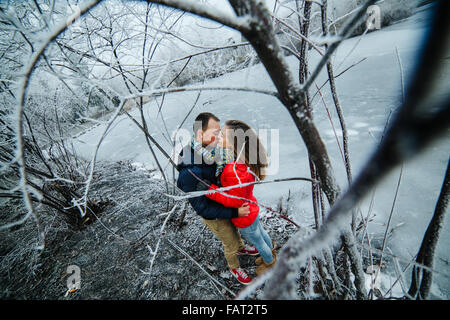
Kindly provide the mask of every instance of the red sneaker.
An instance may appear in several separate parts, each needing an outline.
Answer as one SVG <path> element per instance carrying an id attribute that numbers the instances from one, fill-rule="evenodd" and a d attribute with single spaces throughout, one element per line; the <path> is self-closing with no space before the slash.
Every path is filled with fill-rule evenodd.
<path id="1" fill-rule="evenodd" d="M 242 269 L 240 268 L 236 268 L 238 269 L 229 269 L 232 275 L 241 283 L 245 285 L 249 285 L 250 284 L 252 280 L 250 276 Z"/>
<path id="2" fill-rule="evenodd" d="M 248 255 L 255 256 L 253 255 L 258 255 L 259 253 L 257 249 L 255 247 L 246 245 L 245 248 L 242 249 L 236 252 L 238 253 L 235 254 L 240 255 L 246 254 Z"/>

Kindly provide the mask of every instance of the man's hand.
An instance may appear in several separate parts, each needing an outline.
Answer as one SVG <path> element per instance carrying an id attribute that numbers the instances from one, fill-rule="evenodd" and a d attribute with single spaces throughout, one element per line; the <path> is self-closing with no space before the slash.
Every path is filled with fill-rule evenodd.
<path id="1" fill-rule="evenodd" d="M 243 217 L 248 216 L 250 212 L 250 208 L 248 203 L 244 203 L 239 209 L 238 207 L 238 215 L 239 217 Z"/>

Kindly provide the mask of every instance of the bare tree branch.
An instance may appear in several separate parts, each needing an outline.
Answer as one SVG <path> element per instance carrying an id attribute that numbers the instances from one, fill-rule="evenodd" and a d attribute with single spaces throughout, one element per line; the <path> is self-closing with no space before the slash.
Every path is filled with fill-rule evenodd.
<path id="1" fill-rule="evenodd" d="M 17 146 L 17 160 L 19 165 L 20 177 L 20 184 L 23 196 L 24 202 L 27 208 L 28 212 L 23 218 L 13 223 L 1 227 L 6 228 L 21 224 L 27 220 L 32 215 L 35 217 L 39 231 L 41 244 L 39 248 L 43 250 L 45 243 L 44 241 L 45 237 L 43 231 L 39 223 L 39 220 L 35 212 L 27 186 L 27 177 L 24 150 L 23 123 L 24 106 L 26 99 L 26 94 L 30 79 L 36 65 L 50 43 L 52 43 L 68 26 L 65 21 L 53 30 L 53 31 L 36 50 L 31 57 L 30 62 L 24 70 L 24 75 L 23 80 L 20 86 L 18 97 L 19 101 L 17 112 L 17 126 L 16 130 Z M 80 15 L 83 15 L 98 4 L 101 0 L 93 0 L 88 3 L 80 7 Z"/>

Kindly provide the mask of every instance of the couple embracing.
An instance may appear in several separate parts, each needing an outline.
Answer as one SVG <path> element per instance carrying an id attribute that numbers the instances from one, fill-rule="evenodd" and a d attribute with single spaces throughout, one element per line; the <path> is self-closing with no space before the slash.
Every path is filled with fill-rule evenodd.
<path id="1" fill-rule="evenodd" d="M 220 125 L 220 120 L 213 114 L 205 112 L 198 115 L 194 123 L 192 140 L 181 152 L 178 166 L 179 172 L 177 185 L 181 190 L 188 192 L 210 190 L 237 185 L 246 184 L 264 179 L 264 173 L 267 166 L 267 156 L 265 148 L 261 143 L 254 130 L 242 121 L 234 120 L 227 121 L 221 130 Z M 230 272 L 239 282 L 246 285 L 250 283 L 252 279 L 245 270 L 240 267 L 238 256 L 243 254 L 260 255 L 254 262 L 258 265 L 255 274 L 259 275 L 276 264 L 276 253 L 274 244 L 262 226 L 259 217 L 259 206 L 253 194 L 254 184 L 222 191 L 218 191 L 199 197 L 189 198 L 189 202 L 205 224 L 222 243 Z M 244 245 L 241 235 L 248 241 L 252 245 Z"/>

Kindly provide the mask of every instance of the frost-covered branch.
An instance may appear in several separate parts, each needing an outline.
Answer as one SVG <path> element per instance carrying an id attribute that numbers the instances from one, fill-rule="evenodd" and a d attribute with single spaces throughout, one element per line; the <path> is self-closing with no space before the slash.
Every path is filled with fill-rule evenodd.
<path id="1" fill-rule="evenodd" d="M 254 204 L 276 214 L 283 219 L 293 224 L 298 228 L 300 228 L 300 226 L 280 212 L 275 210 L 270 207 L 265 205 L 260 202 L 257 202 L 241 197 L 225 193 L 224 191 L 256 184 L 276 182 L 298 180 L 309 181 L 314 184 L 318 184 L 318 182 L 314 180 L 306 178 L 288 178 L 286 179 L 278 179 L 271 181 L 259 181 L 247 183 L 242 184 L 239 180 L 239 184 L 227 187 L 218 188 L 213 190 L 202 191 L 188 192 L 182 192 L 185 194 L 181 196 L 167 194 L 165 195 L 178 201 L 179 201 L 200 196 L 203 196 L 207 194 L 212 194 L 217 192 L 227 197 L 237 199 L 246 202 Z M 189 169 L 190 174 L 198 181 L 204 185 L 208 188 L 212 187 L 205 181 L 200 178 L 196 175 Z"/>
<path id="2" fill-rule="evenodd" d="M 184 87 L 165 88 L 146 90 L 145 91 L 125 96 L 125 99 L 134 99 L 140 97 L 148 97 L 160 94 L 169 93 L 185 92 L 196 91 L 233 91 L 252 92 L 278 97 L 277 92 L 256 88 L 239 87 L 223 86 L 182 86 Z"/>
<path id="3" fill-rule="evenodd" d="M 167 215 L 162 225 L 160 230 L 160 234 L 154 250 L 153 251 L 149 245 L 146 245 L 150 252 L 151 256 L 150 269 L 147 274 L 151 274 L 153 269 L 154 262 L 158 253 L 161 240 L 163 239 L 163 233 L 168 220 L 173 212 L 177 209 L 178 205 L 179 204 L 175 204 L 172 209 L 168 212 L 163 214 Z"/>
<path id="4" fill-rule="evenodd" d="M 193 0 L 150 0 L 150 2 L 159 4 L 171 7 L 188 12 L 192 13 L 197 15 L 211 20 L 225 25 L 234 29 L 242 31 L 248 29 L 248 20 L 245 18 L 233 16 L 226 13 L 217 8 L 199 1 Z"/>
<path id="5" fill-rule="evenodd" d="M 324 55 L 324 54 L 320 48 L 318 48 L 316 44 L 301 33 L 295 30 L 292 26 L 280 19 L 274 16 L 275 21 L 276 21 L 286 27 L 295 34 L 301 39 L 305 41 L 315 50 L 322 56 Z"/>
<path id="6" fill-rule="evenodd" d="M 23 71 L 24 76 L 19 87 L 18 99 L 19 99 L 16 117 L 16 156 L 19 166 L 20 178 L 19 182 L 27 210 L 27 214 L 15 223 L 13 225 L 23 224 L 31 215 L 35 216 L 36 220 L 39 221 L 34 209 L 28 187 L 26 167 L 24 151 L 24 136 L 23 127 L 24 109 L 27 91 L 32 74 L 39 60 L 51 42 L 52 43 L 68 26 L 65 21 L 51 31 L 39 47 L 35 49 L 35 51 L 31 57 L 30 61 Z M 80 15 L 84 14 L 98 4 L 101 0 L 93 0 L 80 7 Z M 38 222 L 38 227 L 40 235 L 41 245 L 40 249 L 43 249 L 44 243 L 44 234 Z"/>
<path id="7" fill-rule="evenodd" d="M 177 250 L 192 261 L 193 261 L 195 265 L 196 265 L 210 278 L 217 284 L 219 285 L 227 291 L 233 296 L 235 296 L 237 295 L 213 277 L 194 259 L 182 249 L 177 245 L 173 242 L 171 240 L 167 239 L 168 242 Z"/>
<path id="8" fill-rule="evenodd" d="M 343 41 L 348 38 L 356 27 L 358 23 L 366 13 L 368 7 L 376 2 L 376 0 L 367 0 L 357 11 L 354 16 L 343 28 L 341 34 L 328 48 L 325 54 L 319 62 L 306 83 L 303 88 L 303 90 L 307 90 L 312 85 L 322 69 L 327 63 L 336 50 Z"/>

